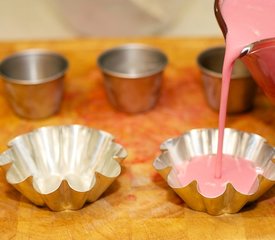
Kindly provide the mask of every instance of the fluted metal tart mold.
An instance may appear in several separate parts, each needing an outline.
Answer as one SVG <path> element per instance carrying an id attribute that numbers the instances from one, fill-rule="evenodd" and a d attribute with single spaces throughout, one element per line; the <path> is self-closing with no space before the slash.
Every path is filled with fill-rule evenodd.
<path id="1" fill-rule="evenodd" d="M 234 156 L 244 158 L 252 162 L 259 173 L 255 183 L 258 187 L 256 191 L 248 195 L 238 192 L 230 182 L 227 183 L 225 190 L 221 195 L 214 198 L 205 197 L 200 193 L 198 184 L 196 179 L 186 186 L 182 186 L 178 178 L 175 166 L 179 164 L 187 163 L 197 156 L 217 154 L 218 133 L 218 129 L 194 129 L 178 137 L 169 139 L 162 143 L 160 147 L 162 153 L 153 162 L 154 167 L 167 182 L 170 187 L 181 197 L 190 208 L 199 211 L 203 211 L 213 215 L 218 215 L 226 213 L 235 213 L 241 210 L 244 205 L 249 202 L 254 201 L 258 198 L 274 185 L 275 181 L 275 165 L 273 161 L 275 151 L 273 147 L 267 143 L 267 141 L 259 135 L 227 128 L 224 135 L 223 153 Z"/>
<path id="2" fill-rule="evenodd" d="M 85 203 L 96 201 L 100 196 L 121 173 L 120 161 L 127 157 L 127 152 L 121 145 L 114 142 L 114 137 L 110 134 L 106 132 L 79 125 L 65 125 L 63 126 L 52 126 L 39 128 L 31 132 L 16 137 L 8 143 L 9 148 L 0 155 L 0 166 L 5 170 L 7 181 L 32 202 L 39 206 L 47 205 L 52 211 L 60 211 L 68 209 L 75 210 L 82 208 Z"/>

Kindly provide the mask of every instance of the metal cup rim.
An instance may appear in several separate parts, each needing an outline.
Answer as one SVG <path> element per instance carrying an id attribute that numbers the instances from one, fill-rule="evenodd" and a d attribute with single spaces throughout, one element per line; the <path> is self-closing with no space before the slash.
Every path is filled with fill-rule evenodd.
<path id="1" fill-rule="evenodd" d="M 210 76 L 211 76 L 222 79 L 222 73 L 220 72 L 215 71 L 208 68 L 204 66 L 204 65 L 202 62 L 203 58 L 210 52 L 214 51 L 215 49 L 216 51 L 221 50 L 219 51 L 225 50 L 225 46 L 221 45 L 220 46 L 216 46 L 208 48 L 204 50 L 198 55 L 197 60 L 197 64 L 200 70 L 206 74 Z M 241 74 L 234 74 L 234 71 L 231 76 L 231 80 L 243 78 L 249 77 L 251 76 L 249 72 Z"/>
<path id="2" fill-rule="evenodd" d="M 99 55 L 97 62 L 98 67 L 100 68 L 103 73 L 112 76 L 120 78 L 135 79 L 146 77 L 148 77 L 159 73 L 162 72 L 165 67 L 168 63 L 168 59 L 165 53 L 159 49 L 146 44 L 136 43 L 128 43 L 130 44 L 125 44 L 121 45 L 108 49 Z M 161 64 L 155 69 L 147 72 L 139 73 L 124 73 L 116 71 L 113 70 L 105 67 L 103 63 L 104 59 L 104 58 L 108 57 L 108 55 L 112 54 L 117 51 L 134 50 L 138 50 L 138 49 L 142 50 L 146 50 L 152 52 L 154 52 L 160 56 L 163 60 L 162 64 Z"/>
<path id="3" fill-rule="evenodd" d="M 65 57 L 58 53 L 50 50 L 44 49 L 27 49 L 10 55 L 3 59 L 0 64 L 0 74 L 6 82 L 9 82 L 21 85 L 36 85 L 45 83 L 53 81 L 62 77 L 63 77 L 69 66 L 68 60 Z M 42 78 L 34 80 L 22 79 L 13 78 L 3 73 L 2 68 L 3 64 L 15 58 L 27 56 L 29 55 L 50 55 L 54 57 L 59 58 L 64 63 L 64 67 L 57 73 L 49 77 Z"/>

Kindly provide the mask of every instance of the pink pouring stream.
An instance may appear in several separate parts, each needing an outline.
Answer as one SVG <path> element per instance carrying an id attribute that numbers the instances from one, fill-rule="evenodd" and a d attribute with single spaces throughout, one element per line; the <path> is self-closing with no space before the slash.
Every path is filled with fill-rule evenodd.
<path id="1" fill-rule="evenodd" d="M 217 155 L 204 156 L 196 157 L 189 162 L 187 166 L 175 166 L 178 172 L 178 176 L 182 185 L 186 185 L 194 180 L 197 180 L 200 193 L 205 196 L 212 198 L 219 196 L 224 192 L 227 184 L 231 183 L 236 190 L 244 194 L 250 194 L 256 191 L 258 186 L 255 186 L 256 179 L 258 174 L 254 165 L 250 161 L 223 154 L 223 147 L 224 131 L 226 120 L 227 101 L 232 70 L 234 63 L 241 53 L 244 48 L 250 44 L 257 41 L 270 38 L 275 37 L 275 16 L 274 12 L 275 6 L 275 0 L 220 0 L 220 7 L 222 15 L 227 27 L 226 44 L 226 49 L 222 73 L 222 88 L 220 104 L 219 119 L 219 131 Z"/>

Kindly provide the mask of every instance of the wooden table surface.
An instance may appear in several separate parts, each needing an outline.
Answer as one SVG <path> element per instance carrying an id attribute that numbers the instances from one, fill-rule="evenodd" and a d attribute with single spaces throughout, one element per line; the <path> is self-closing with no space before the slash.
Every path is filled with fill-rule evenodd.
<path id="1" fill-rule="evenodd" d="M 0 240 L 15 239 L 21 240 L 34 239 L 60 240 L 83 239 L 138 239 L 178 240 L 187 239 L 266 239 L 275 240 L 275 187 L 256 202 L 244 208 L 240 213 L 215 217 L 189 209 L 184 203 L 167 185 L 152 167 L 152 162 L 160 152 L 159 145 L 167 138 L 176 136 L 187 130 L 194 128 L 218 127 L 218 114 L 208 107 L 204 96 L 199 71 L 196 65 L 196 58 L 200 51 L 208 47 L 223 44 L 223 39 L 152 39 L 86 39 L 63 41 L 24 42 L 0 43 L 0 59 L 19 50 L 30 48 L 44 48 L 57 51 L 69 59 L 70 66 L 66 80 L 65 96 L 60 113 L 50 118 L 39 121 L 28 121 L 17 117 L 8 106 L 4 97 L 2 83 L 0 87 L 0 151 L 5 150 L 7 142 L 15 136 L 41 126 L 63 124 L 81 124 L 107 131 L 116 136 L 117 141 L 127 148 L 129 155 L 123 163 L 123 171 L 121 175 L 99 200 L 77 211 L 53 212 L 47 209 L 34 206 L 11 186 L 7 184 L 3 172 L 0 172 Z M 96 65 L 97 56 L 105 49 L 128 42 L 143 42 L 160 48 L 168 55 L 169 63 L 165 71 L 162 93 L 156 108 L 146 113 L 137 115 L 128 115 L 117 111 L 110 106 L 106 97 L 101 75 Z M 266 138 L 271 144 L 275 144 L 275 113 L 274 108 L 260 91 L 255 102 L 255 109 L 247 114 L 228 116 L 227 126 L 260 134 Z"/>

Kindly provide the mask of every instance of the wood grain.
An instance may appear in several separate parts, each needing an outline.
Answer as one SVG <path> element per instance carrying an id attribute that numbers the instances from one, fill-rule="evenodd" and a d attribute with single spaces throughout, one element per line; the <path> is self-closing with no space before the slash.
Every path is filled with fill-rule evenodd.
<path id="1" fill-rule="evenodd" d="M 70 65 L 66 80 L 66 89 L 61 111 L 56 116 L 40 121 L 28 121 L 15 116 L 4 99 L 3 87 L 0 83 L 0 151 L 5 150 L 7 142 L 15 136 L 41 126 L 78 123 L 110 132 L 116 136 L 117 141 L 127 148 L 129 156 L 123 163 L 123 173 L 99 200 L 78 211 L 52 212 L 45 208 L 37 208 L 6 183 L 4 173 L 0 173 L 0 240 L 12 239 L 21 240 L 34 239 L 61 240 L 84 239 L 159 239 L 172 240 L 193 239 L 247 239 L 275 239 L 275 187 L 255 203 L 247 206 L 238 214 L 215 217 L 203 213 L 190 210 L 184 203 L 167 185 L 154 170 L 152 166 L 153 159 L 160 153 L 159 146 L 165 139 L 176 136 L 187 130 L 194 128 L 217 127 L 219 115 L 207 106 L 203 92 L 199 71 L 196 65 L 196 58 L 200 51 L 211 46 L 224 44 L 222 39 L 165 39 L 152 38 L 148 39 L 85 39 L 62 41 L 56 41 L 0 43 L 0 59 L 17 51 L 28 48 L 45 48 L 59 52 L 68 58 Z M 130 42 L 141 42 L 161 48 L 168 56 L 169 64 L 165 70 L 162 94 L 157 106 L 151 111 L 137 115 L 129 115 L 113 110 L 106 98 L 101 75 L 96 65 L 96 59 L 103 50 L 121 44 Z M 275 112 L 273 107 L 261 92 L 258 92 L 254 110 L 246 114 L 229 116 L 226 126 L 257 133 L 267 138 L 270 143 L 275 144 Z"/>

